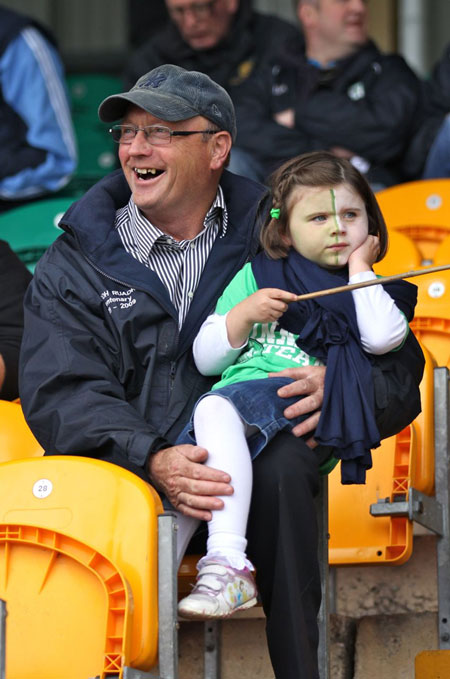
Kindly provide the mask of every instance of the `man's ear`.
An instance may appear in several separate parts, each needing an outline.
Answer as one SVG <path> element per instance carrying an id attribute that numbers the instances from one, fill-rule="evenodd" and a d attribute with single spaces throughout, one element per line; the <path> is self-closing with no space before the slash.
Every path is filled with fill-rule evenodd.
<path id="1" fill-rule="evenodd" d="M 304 2 L 298 4 L 297 9 L 297 16 L 301 24 L 304 28 L 310 26 L 312 22 L 316 15 L 316 7 L 308 3 L 302 3 Z"/>
<path id="2" fill-rule="evenodd" d="M 225 131 L 220 131 L 213 135 L 211 141 L 211 169 L 213 170 L 222 169 L 224 166 L 230 152 L 232 144 L 231 135 Z"/>

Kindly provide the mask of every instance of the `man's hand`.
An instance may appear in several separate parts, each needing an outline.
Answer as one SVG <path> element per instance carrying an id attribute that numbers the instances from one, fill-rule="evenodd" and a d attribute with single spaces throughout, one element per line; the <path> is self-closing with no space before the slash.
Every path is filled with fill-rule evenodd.
<path id="1" fill-rule="evenodd" d="M 268 377 L 289 377 L 295 380 L 295 381 L 280 388 L 277 393 L 280 397 L 284 398 L 299 395 L 305 397 L 292 405 L 287 407 L 284 412 L 286 418 L 291 419 L 303 414 L 312 413 L 312 415 L 293 428 L 292 432 L 295 436 L 299 437 L 314 431 L 318 423 L 320 415 L 320 409 L 323 401 L 325 374 L 326 366 L 306 366 L 308 367 L 289 368 L 276 373 L 270 373 Z M 306 443 L 313 449 L 317 444 L 311 437 Z"/>
<path id="2" fill-rule="evenodd" d="M 223 509 L 224 502 L 217 496 L 229 495 L 233 493 L 230 476 L 224 472 L 203 465 L 209 455 L 204 448 L 187 444 L 183 444 L 164 449 L 150 456 L 149 461 L 148 471 L 151 482 L 158 490 L 162 491 L 177 510 L 186 515 L 202 520 L 209 521 L 212 517 L 212 510 Z"/>

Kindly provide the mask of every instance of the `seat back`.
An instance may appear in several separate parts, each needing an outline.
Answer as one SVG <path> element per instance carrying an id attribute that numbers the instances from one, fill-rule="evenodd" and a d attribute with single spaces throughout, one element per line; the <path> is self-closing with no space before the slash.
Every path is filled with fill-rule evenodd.
<path id="1" fill-rule="evenodd" d="M 73 201 L 74 197 L 66 196 L 64 197 L 53 197 L 39 200 L 10 210 L 0 215 L 0 232 L 2 239 L 8 242 L 11 248 L 33 273 L 37 262 L 45 251 L 62 232 L 58 225 L 61 218 Z"/>
<path id="2" fill-rule="evenodd" d="M 340 466 L 336 467 L 329 477 L 329 565 L 378 564 L 398 565 L 408 560 L 412 552 L 412 523 L 405 518 L 377 517 L 370 516 L 370 505 L 382 498 L 407 495 L 416 453 L 417 439 L 414 425 L 410 425 L 399 434 L 384 440 L 379 448 L 372 452 L 373 466 L 367 473 L 366 485 L 342 485 L 340 479 Z"/>
<path id="3" fill-rule="evenodd" d="M 383 440 L 380 447 L 372 451 L 373 467 L 368 471 L 365 485 L 342 485 L 340 481 L 340 466 L 329 475 L 329 564 L 334 565 L 367 564 L 381 564 L 400 565 L 410 557 L 413 547 L 413 523 L 406 516 L 371 516 L 369 507 L 381 499 L 388 498 L 390 502 L 405 500 L 411 487 L 430 495 L 434 488 L 434 406 L 433 373 L 435 362 L 430 352 L 424 346 L 425 368 L 421 388 L 422 411 L 413 423 L 395 436 Z"/>
<path id="4" fill-rule="evenodd" d="M 19 459 L 31 457 L 41 457 L 44 453 L 43 449 L 35 438 L 28 426 L 24 417 L 20 403 L 17 401 L 9 402 L 11 401 L 0 400 L 0 462 L 4 462 Z"/>
<path id="5" fill-rule="evenodd" d="M 17 679 L 27 676 L 75 679 L 105 675 L 107 663 L 120 670 L 124 665 L 147 670 L 156 662 L 158 629 L 157 618 L 157 516 L 163 511 L 159 496 L 151 487 L 133 474 L 115 465 L 93 459 L 68 456 L 51 456 L 38 459 L 24 459 L 0 464 L 0 570 L 5 577 L 0 578 L 0 598 L 6 599 L 8 611 L 7 657 L 9 669 L 6 679 Z M 66 656 L 74 662 L 75 648 L 79 658 L 73 669 L 61 671 L 60 659 Z M 25 629 L 27 638 L 33 637 L 33 654 L 22 654 Z M 48 653 L 49 639 L 52 639 L 52 655 Z M 42 667 L 42 674 L 35 673 L 35 667 Z"/>
<path id="6" fill-rule="evenodd" d="M 399 231 L 391 230 L 389 233 L 389 244 L 387 252 L 385 256 L 381 261 L 374 264 L 374 270 L 377 275 L 387 276 L 419 269 L 421 266 L 422 258 L 418 247 L 410 237 Z"/>
<path id="7" fill-rule="evenodd" d="M 415 278 L 415 282 L 418 287 L 418 302 L 416 308 L 415 317 L 410 325 L 415 334 L 421 342 L 432 354 L 438 366 L 450 366 L 450 271 L 444 271 L 429 274 Z"/>
<path id="8" fill-rule="evenodd" d="M 399 231 L 408 236 L 415 242 L 420 252 L 423 263 L 428 264 L 432 263 L 438 245 L 446 236 L 450 235 L 450 179 L 429 179 L 400 184 L 380 191 L 375 195 L 385 219 L 389 232 L 394 230 Z"/>

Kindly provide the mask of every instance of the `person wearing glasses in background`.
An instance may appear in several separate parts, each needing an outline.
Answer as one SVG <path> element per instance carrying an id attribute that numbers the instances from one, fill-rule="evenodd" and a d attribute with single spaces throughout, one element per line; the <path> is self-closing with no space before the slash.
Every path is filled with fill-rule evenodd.
<path id="1" fill-rule="evenodd" d="M 245 89 L 247 79 L 265 64 L 269 63 L 280 48 L 290 51 L 290 44 L 296 45 L 298 30 L 294 25 L 276 16 L 256 12 L 252 8 L 252 0 L 165 0 L 170 20 L 165 28 L 154 34 L 133 53 L 125 68 L 123 78 L 125 87 L 131 87 L 142 74 L 162 64 L 171 63 L 187 69 L 203 72 L 227 90 L 236 106 Z M 234 172 L 246 174 L 248 165 L 252 165 L 252 157 L 245 155 L 245 164 L 241 165 L 241 150 L 233 149 L 229 168 Z"/>
<path id="2" fill-rule="evenodd" d="M 181 513 L 178 534 L 179 560 L 192 535 L 192 518 L 209 521 L 212 511 L 223 507 L 222 497 L 233 495 L 233 481 L 226 473 L 203 465 L 209 452 L 195 445 L 174 445 L 200 396 L 209 390 L 216 378 L 199 374 L 192 356 L 192 341 L 229 281 L 258 250 L 258 227 L 268 208 L 264 186 L 224 170 L 236 132 L 234 108 L 228 93 L 204 74 L 165 64 L 142 76 L 130 91 L 108 97 L 99 105 L 100 120 L 112 123 L 111 134 L 118 143 L 121 168 L 103 179 L 69 209 L 59 224 L 64 231 L 39 261 L 25 300 L 25 324 L 21 358 L 21 399 L 26 419 L 47 454 L 89 455 L 123 466 L 153 485 Z M 257 581 L 267 619 L 268 644 L 276 679 L 318 679 L 317 643 L 320 591 L 314 499 L 318 486 L 320 456 L 298 437 L 312 432 L 321 414 L 325 367 L 312 365 L 288 370 L 294 381 L 279 391 L 280 397 L 298 396 L 299 400 L 285 411 L 286 418 L 312 413 L 290 433 L 280 432 L 255 461 L 253 494 L 248 527 L 248 553 L 257 570 Z M 418 385 L 421 375 L 421 356 L 405 356 L 400 350 L 395 357 L 395 371 L 377 361 L 376 403 L 385 420 L 377 421 L 384 436 L 398 431 L 414 418 L 420 407 Z"/>

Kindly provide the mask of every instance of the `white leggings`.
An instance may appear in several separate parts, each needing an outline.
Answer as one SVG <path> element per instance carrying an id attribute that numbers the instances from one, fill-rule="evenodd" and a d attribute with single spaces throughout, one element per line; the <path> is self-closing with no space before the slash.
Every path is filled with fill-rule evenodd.
<path id="1" fill-rule="evenodd" d="M 223 496 L 224 509 L 212 511 L 212 518 L 208 523 L 207 555 L 218 554 L 224 557 L 236 568 L 243 568 L 247 563 L 245 553 L 247 542 L 245 537 L 252 489 L 252 464 L 246 438 L 250 431 L 234 407 L 227 399 L 213 394 L 205 397 L 200 401 L 194 412 L 194 428 L 197 445 L 205 448 L 208 452 L 207 466 L 222 470 L 230 475 L 234 493 L 230 496 Z M 177 549 L 179 563 L 182 558 L 189 542 L 199 523 L 197 519 L 185 516 L 177 512 L 178 529 L 177 536 Z"/>

